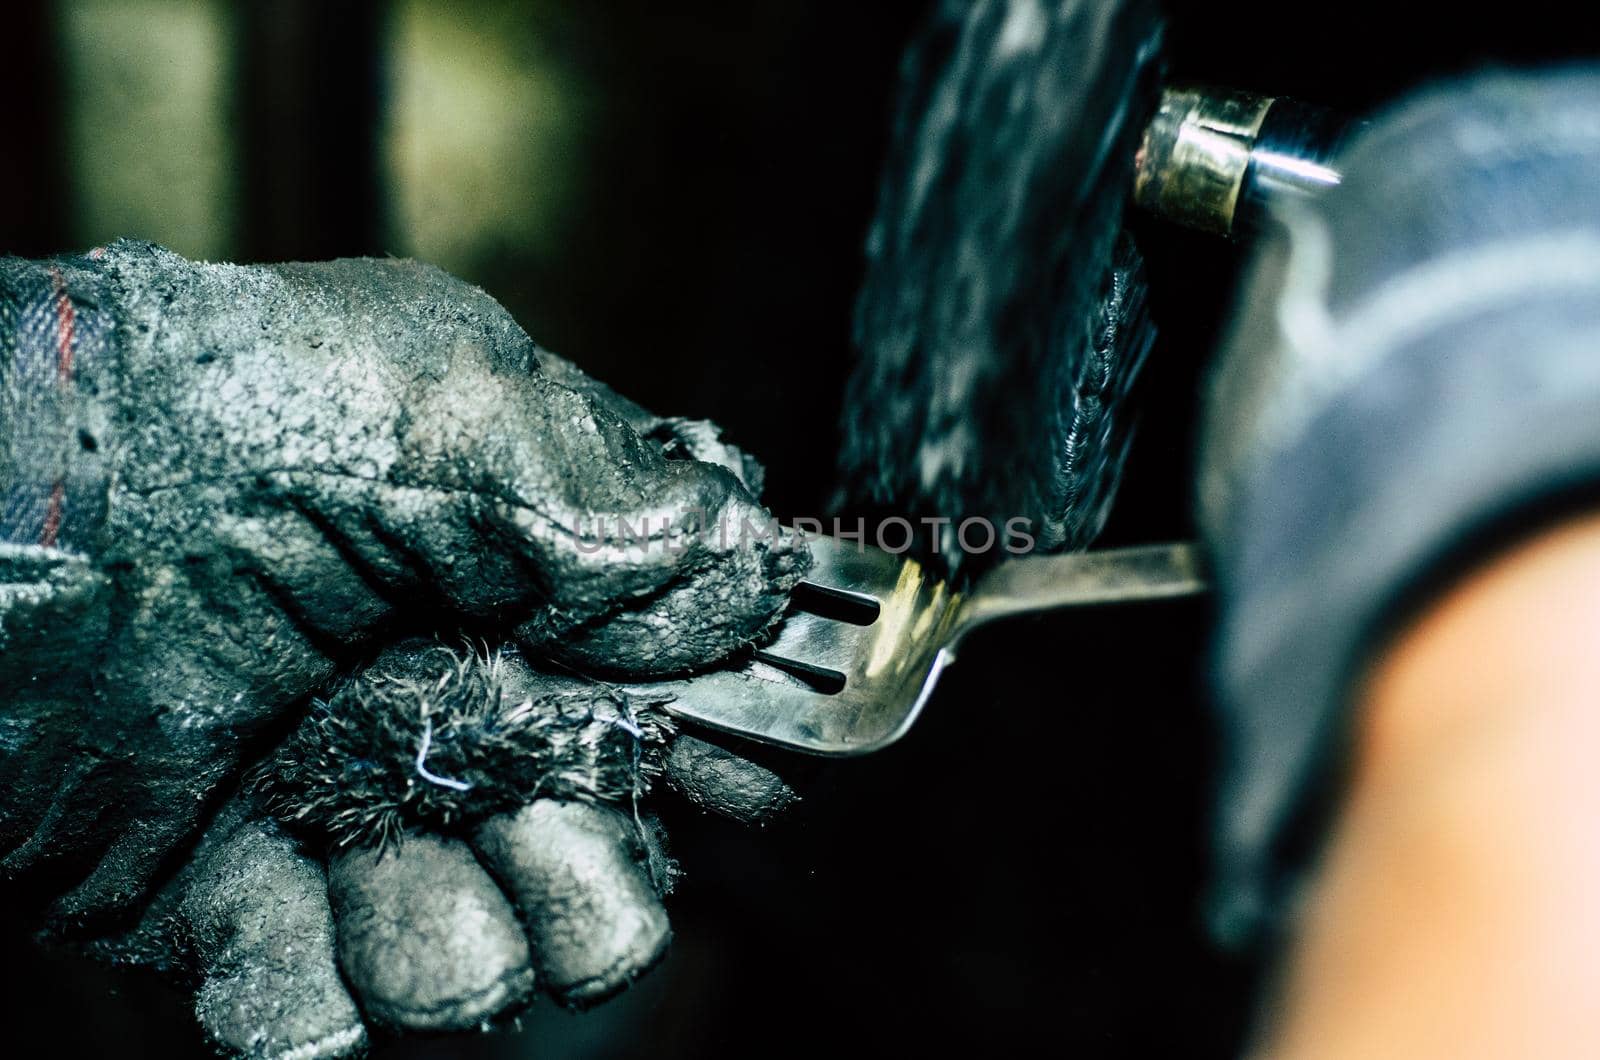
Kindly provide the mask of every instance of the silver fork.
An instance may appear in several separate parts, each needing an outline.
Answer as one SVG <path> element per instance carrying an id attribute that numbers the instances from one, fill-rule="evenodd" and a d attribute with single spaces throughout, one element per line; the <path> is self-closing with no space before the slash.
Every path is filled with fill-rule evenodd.
<path id="1" fill-rule="evenodd" d="M 1180 543 L 1006 560 L 960 592 L 935 577 L 913 559 L 814 535 L 809 538 L 814 567 L 794 595 L 790 610 L 775 639 L 744 666 L 686 680 L 631 687 L 641 693 L 672 695 L 665 709 L 686 720 L 765 743 L 821 755 L 858 755 L 881 749 L 904 735 L 922 711 L 962 639 L 975 628 L 1008 617 L 1063 608 L 1177 598 L 1205 592 L 1207 584 L 1196 545 Z"/>

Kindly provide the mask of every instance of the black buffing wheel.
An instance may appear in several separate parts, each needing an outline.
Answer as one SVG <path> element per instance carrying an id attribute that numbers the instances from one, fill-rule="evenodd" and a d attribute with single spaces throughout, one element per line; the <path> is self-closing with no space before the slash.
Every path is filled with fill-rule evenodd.
<path id="1" fill-rule="evenodd" d="M 1144 0 L 947 3 L 938 6 L 905 57 L 894 134 L 869 241 L 867 278 L 857 307 L 855 335 L 860 354 L 845 399 L 843 469 L 845 510 L 924 521 L 915 544 L 952 568 L 991 561 L 1004 552 L 965 550 L 953 529 L 936 532 L 934 520 L 986 519 L 997 529 L 1022 518 L 1037 549 L 1084 548 L 1104 526 L 1130 437 L 1124 400 L 1152 340 L 1141 260 L 1122 224 L 1139 132 L 1153 107 L 1160 28 L 1157 6 Z"/>

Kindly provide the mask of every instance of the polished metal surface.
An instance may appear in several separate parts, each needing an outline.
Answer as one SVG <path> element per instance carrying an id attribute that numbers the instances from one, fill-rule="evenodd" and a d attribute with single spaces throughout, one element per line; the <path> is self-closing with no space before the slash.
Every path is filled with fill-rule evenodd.
<path id="1" fill-rule="evenodd" d="M 884 748 L 906 733 L 921 712 L 964 636 L 985 623 L 1012 616 L 1064 608 L 1186 597 L 1207 591 L 1207 584 L 1196 546 L 1182 543 L 1008 560 L 961 593 L 932 576 L 917 561 L 821 536 L 810 540 L 816 565 L 776 639 L 742 669 L 717 672 L 690 680 L 633 687 L 648 695 L 672 694 L 667 710 L 686 720 L 766 743 L 821 755 L 859 755 Z"/>

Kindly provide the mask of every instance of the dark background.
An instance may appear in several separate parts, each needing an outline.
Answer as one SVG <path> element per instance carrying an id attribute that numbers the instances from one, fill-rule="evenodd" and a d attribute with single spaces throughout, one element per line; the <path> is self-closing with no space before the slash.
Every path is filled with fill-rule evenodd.
<path id="1" fill-rule="evenodd" d="M 221 172 L 211 229 L 163 228 L 162 212 L 119 214 L 101 194 L 121 165 L 85 134 L 85 105 L 118 107 L 139 89 L 113 80 L 88 93 L 98 18 L 166 19 L 182 5 L 145 0 L 51 3 L 8 4 L 0 85 L 7 113 L 0 179 L 0 252 L 43 255 L 127 234 L 161 240 L 181 251 L 250 261 L 397 252 L 433 255 L 501 298 L 540 341 L 656 409 L 714 419 L 769 464 L 769 499 L 781 515 L 815 515 L 829 494 L 841 381 L 850 361 L 849 323 L 899 56 L 921 2 L 606 3 L 580 0 L 478 5 L 288 2 L 201 5 L 223 29 L 223 164 L 173 148 L 172 165 Z M 376 1044 L 377 1055 L 585 1057 L 1052 1050 L 1073 1055 L 1232 1056 L 1247 1026 L 1256 968 L 1208 947 L 1199 923 L 1212 732 L 1202 691 L 1208 617 L 1205 605 L 1187 604 L 1016 624 L 973 640 L 912 736 L 871 760 L 808 768 L 807 801 L 798 819 L 760 836 L 670 805 L 666 817 L 688 879 L 670 905 L 678 938 L 669 961 L 621 999 L 583 1017 L 536 1005 L 518 1033 Z M 1411 10 L 1248 3 L 1172 5 L 1168 49 L 1174 77 L 1225 83 L 1365 111 L 1415 84 L 1455 70 L 1592 55 L 1600 45 L 1558 8 L 1411 5 Z M 508 189 L 542 219 L 503 237 L 432 246 L 399 206 L 408 190 L 384 145 L 403 42 L 446 23 L 480 35 L 502 60 L 534 67 L 574 113 L 537 170 L 560 178 Z M 1185 536 L 1196 381 L 1228 301 L 1239 249 L 1141 223 L 1161 338 L 1142 388 L 1142 428 L 1108 542 Z M 126 1056 L 205 1054 L 183 996 L 155 982 L 39 952 L 8 923 L 0 1007 L 13 1047 Z M 447 165 L 429 170 L 430 192 L 472 204 Z"/>

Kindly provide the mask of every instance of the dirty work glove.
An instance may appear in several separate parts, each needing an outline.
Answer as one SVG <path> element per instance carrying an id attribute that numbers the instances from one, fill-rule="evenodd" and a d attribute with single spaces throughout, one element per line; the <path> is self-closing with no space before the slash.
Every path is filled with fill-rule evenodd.
<path id="1" fill-rule="evenodd" d="M 1314 203 L 1293 204 L 1257 254 L 1211 389 L 1200 493 L 1203 523 L 1213 546 L 1222 604 L 1218 672 L 1227 749 L 1218 832 L 1217 927 L 1230 942 L 1271 942 L 1338 799 L 1349 734 L 1346 692 L 1390 632 L 1444 583 L 1518 531 L 1592 501 L 1600 471 L 1600 136 L 1600 73 L 1588 70 L 1531 76 L 1494 75 L 1429 90 L 1381 117 L 1343 154 L 1341 186 Z"/>
<path id="2" fill-rule="evenodd" d="M 656 705 L 608 683 L 535 669 L 513 648 L 486 656 L 418 640 L 390 649 L 315 708 L 208 830 L 190 862 L 153 901 L 136 931 L 94 945 L 101 956 L 159 966 L 192 978 L 199 1021 L 216 1046 L 229 1055 L 334 1057 L 360 1051 L 368 1028 L 441 1031 L 473 1028 L 522 1007 L 537 990 L 573 1007 L 591 1004 L 616 992 L 660 959 L 671 937 L 662 898 L 676 874 L 654 819 L 641 809 L 652 782 L 663 783 L 709 809 L 749 823 L 765 823 L 792 802 L 793 793 L 775 774 L 710 742 L 675 733 Z"/>
<path id="3" fill-rule="evenodd" d="M 77 259 L 0 261 L 0 765 L 0 875 L 51 903 L 56 928 L 82 933 L 135 909 L 231 782 L 282 733 L 287 713 L 386 635 L 493 629 L 566 666 L 621 677 L 687 672 L 714 663 L 769 628 L 806 563 L 794 540 L 682 532 L 687 519 L 765 518 L 732 468 L 691 458 L 708 448 L 703 429 L 650 417 L 541 351 L 485 293 L 417 262 L 366 260 L 251 267 L 193 264 L 150 244 L 121 242 Z M 592 512 L 647 526 L 656 547 L 593 547 L 578 524 Z"/>

